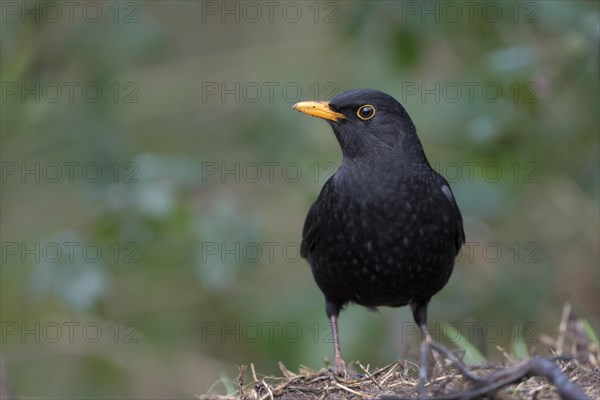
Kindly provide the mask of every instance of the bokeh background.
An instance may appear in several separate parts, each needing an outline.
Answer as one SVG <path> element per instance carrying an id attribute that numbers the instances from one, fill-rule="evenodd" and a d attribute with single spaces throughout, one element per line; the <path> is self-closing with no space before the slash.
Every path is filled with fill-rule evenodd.
<path id="1" fill-rule="evenodd" d="M 1 77 L 2 235 L 1 304 L 3 370 L 15 394 L 23 398 L 190 398 L 211 388 L 223 394 L 237 375 L 237 365 L 253 363 L 259 374 L 277 373 L 279 360 L 295 371 L 301 364 L 318 370 L 333 353 L 322 297 L 298 251 L 304 217 L 322 185 L 340 163 L 341 153 L 327 123 L 295 112 L 290 107 L 298 100 L 325 99 L 351 87 L 385 90 L 403 103 L 413 118 L 431 163 L 450 180 L 464 216 L 467 242 L 449 283 L 430 305 L 430 325 L 437 339 L 452 344 L 446 324 L 453 324 L 491 360 L 497 359 L 497 344 L 511 350 L 517 341 L 525 341 L 528 352 L 546 353 L 539 334 L 554 335 L 564 302 L 599 331 L 599 3 L 594 1 L 487 2 L 196 2 L 192 1 L 62 2 L 3 1 L 1 5 Z M 419 340 L 408 309 L 382 309 L 376 313 L 351 305 L 341 316 L 342 349 L 347 359 L 380 366 L 404 356 L 415 361 Z"/>

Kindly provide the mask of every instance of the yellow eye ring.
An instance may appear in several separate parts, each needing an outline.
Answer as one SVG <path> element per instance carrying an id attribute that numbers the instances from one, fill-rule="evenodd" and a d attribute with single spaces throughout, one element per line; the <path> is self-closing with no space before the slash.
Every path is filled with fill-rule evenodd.
<path id="1" fill-rule="evenodd" d="M 374 116 L 376 111 L 374 106 L 370 105 L 371 104 L 367 104 L 362 106 L 358 109 L 356 114 L 360 119 L 365 121 L 370 119 Z"/>

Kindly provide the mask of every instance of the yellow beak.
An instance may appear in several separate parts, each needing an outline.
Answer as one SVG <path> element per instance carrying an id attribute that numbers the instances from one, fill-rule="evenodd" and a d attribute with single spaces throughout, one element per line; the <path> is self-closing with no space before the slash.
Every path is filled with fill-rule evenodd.
<path id="1" fill-rule="evenodd" d="M 305 102 L 300 102 L 294 105 L 293 109 L 312 116 L 329 120 L 333 121 L 337 121 L 341 119 L 347 119 L 344 115 L 334 111 L 329 107 L 329 102 L 321 101 L 303 101 Z"/>

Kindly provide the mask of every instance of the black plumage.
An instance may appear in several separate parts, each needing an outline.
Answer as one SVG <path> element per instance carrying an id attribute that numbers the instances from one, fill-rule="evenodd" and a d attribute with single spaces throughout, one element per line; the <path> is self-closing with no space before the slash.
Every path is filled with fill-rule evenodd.
<path id="1" fill-rule="evenodd" d="M 396 307 L 410 305 L 416 322 L 430 340 L 426 325 L 427 305 L 432 296 L 444 287 L 452 272 L 455 258 L 465 239 L 461 214 L 447 181 L 430 167 L 412 121 L 405 109 L 392 97 L 377 90 L 352 90 L 337 95 L 329 102 L 300 102 L 293 107 L 297 110 L 329 121 L 343 153 L 343 160 L 339 169 L 325 184 L 318 198 L 309 210 L 304 227 L 300 254 L 309 261 L 316 282 L 325 296 L 327 316 L 331 319 L 335 345 L 335 368 L 337 373 L 345 373 L 346 369 L 339 347 L 337 317 L 342 307 L 350 302 L 369 307 L 385 306 Z"/>

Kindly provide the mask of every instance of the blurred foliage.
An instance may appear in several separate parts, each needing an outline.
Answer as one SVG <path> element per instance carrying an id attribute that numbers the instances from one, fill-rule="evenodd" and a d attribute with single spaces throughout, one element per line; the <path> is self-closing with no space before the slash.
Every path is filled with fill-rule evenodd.
<path id="1" fill-rule="evenodd" d="M 279 359 L 292 369 L 302 364 L 317 368 L 333 353 L 322 297 L 304 260 L 298 259 L 297 248 L 305 213 L 342 155 L 326 123 L 297 114 L 289 108 L 298 99 L 327 98 L 339 91 L 358 87 L 382 89 L 402 101 L 415 122 L 430 162 L 450 179 L 464 216 L 467 242 L 449 285 L 432 300 L 430 326 L 473 327 L 474 335 L 461 334 L 489 359 L 497 357 L 495 345 L 544 352 L 536 335 L 556 329 L 562 303 L 567 301 L 598 333 L 599 317 L 599 3 L 586 1 L 495 2 L 503 14 L 493 23 L 481 13 L 489 3 L 477 3 L 470 20 L 466 3 L 451 2 L 464 13 L 458 18 L 441 2 L 291 2 L 304 13 L 297 23 L 281 15 L 290 2 L 279 2 L 270 22 L 265 8 L 258 20 L 242 3 L 228 3 L 242 18 L 210 13 L 223 2 L 152 1 L 91 3 L 103 11 L 97 22 L 88 22 L 80 13 L 89 2 L 78 3 L 72 22 L 61 2 L 2 2 L 1 47 L 2 266 L 1 286 L 2 353 L 14 391 L 24 398 L 191 398 L 224 376 L 237 376 L 236 364 L 254 364 L 261 373 L 275 373 Z M 342 348 L 347 359 L 374 365 L 388 364 L 397 356 L 416 357 L 419 340 L 408 309 L 382 309 L 377 314 L 351 305 L 340 317 Z M 98 102 L 85 99 L 81 89 L 90 82 L 103 90 Z M 59 101 L 50 101 L 54 83 L 64 88 Z M 62 8 L 62 18 L 43 10 L 49 3 Z M 76 82 L 74 101 L 69 101 L 65 82 Z M 61 166 L 61 179 L 51 180 L 53 162 Z M 41 178 L 21 173 L 38 165 Z M 67 257 L 66 243 L 77 243 L 72 258 Z M 75 167 L 72 181 L 64 162 Z M 64 253 L 56 262 L 56 243 Z M 490 326 L 501 329 L 491 340 Z M 62 335 L 54 342 L 57 324 Z"/>

